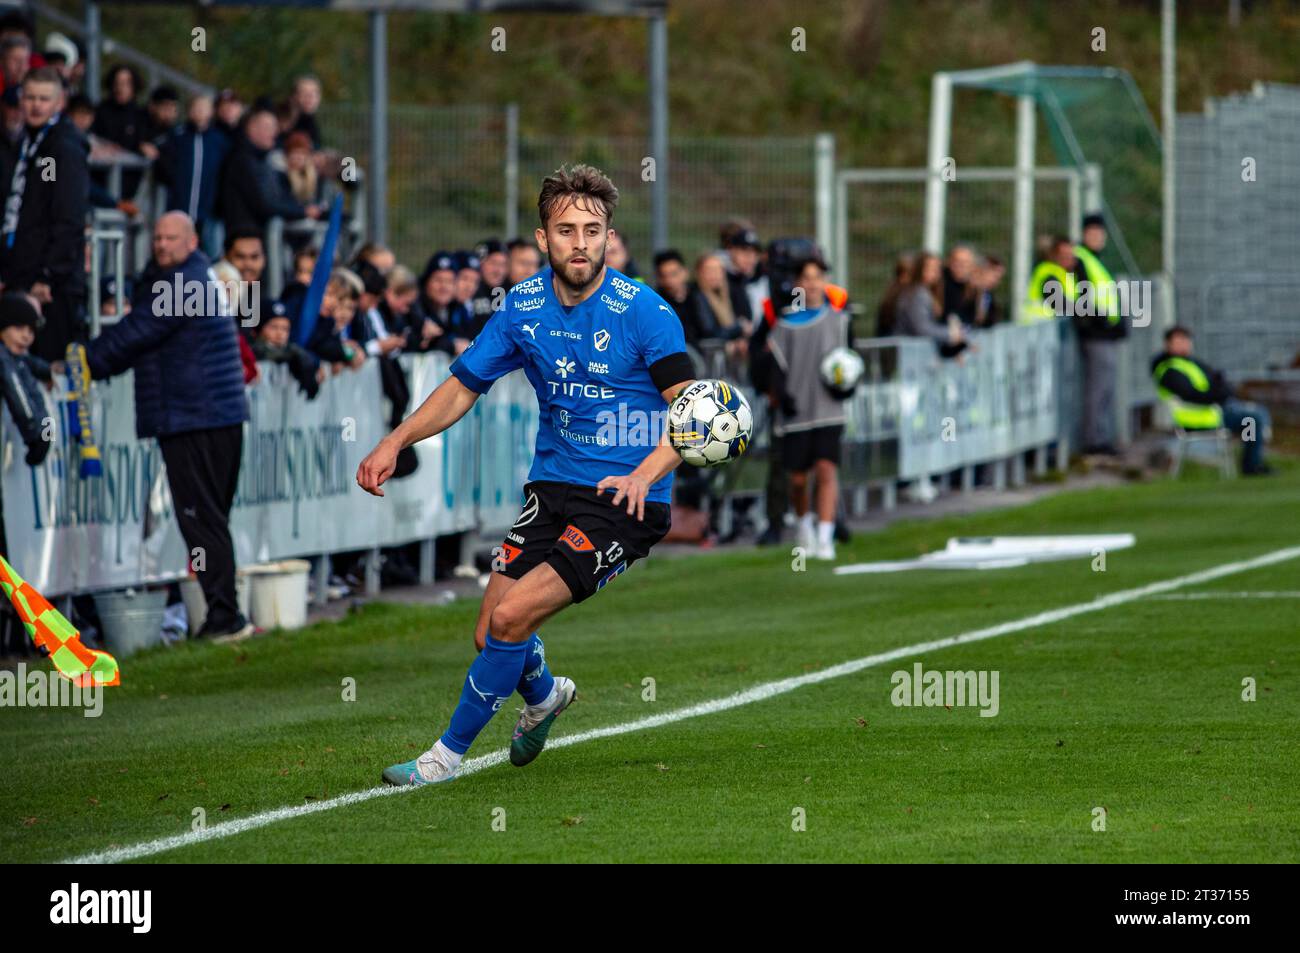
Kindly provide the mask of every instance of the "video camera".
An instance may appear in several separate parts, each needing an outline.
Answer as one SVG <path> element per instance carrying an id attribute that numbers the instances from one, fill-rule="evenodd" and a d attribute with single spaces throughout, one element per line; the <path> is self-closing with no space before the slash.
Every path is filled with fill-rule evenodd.
<path id="1" fill-rule="evenodd" d="M 795 292 L 803 268 L 810 262 L 816 262 L 824 271 L 828 268 L 823 252 L 814 240 L 807 238 L 783 238 L 772 241 L 768 246 L 767 266 L 769 281 L 769 297 L 778 316 L 802 309 L 793 307 Z"/>

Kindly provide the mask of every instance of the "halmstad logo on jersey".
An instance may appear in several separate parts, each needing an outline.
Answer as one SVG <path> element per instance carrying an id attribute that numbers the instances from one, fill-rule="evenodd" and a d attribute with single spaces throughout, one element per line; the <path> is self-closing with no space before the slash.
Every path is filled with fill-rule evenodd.
<path id="1" fill-rule="evenodd" d="M 597 351 L 605 351 L 608 346 L 610 339 L 610 333 L 605 329 L 600 329 L 594 334 L 593 341 L 594 346 Z"/>

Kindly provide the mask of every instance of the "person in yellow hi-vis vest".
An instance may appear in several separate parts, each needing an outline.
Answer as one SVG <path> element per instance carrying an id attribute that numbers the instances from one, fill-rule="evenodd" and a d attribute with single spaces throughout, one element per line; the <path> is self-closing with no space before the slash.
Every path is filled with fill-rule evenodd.
<path id="1" fill-rule="evenodd" d="M 1037 264 L 1032 272 L 1019 323 L 1026 324 L 1046 320 L 1053 320 L 1070 312 L 1077 294 L 1074 270 L 1077 260 L 1072 244 L 1067 237 L 1057 235 L 1050 239 L 1045 258 Z"/>
<path id="2" fill-rule="evenodd" d="M 1120 341 L 1128 335 L 1114 280 L 1100 258 L 1108 239 L 1104 218 L 1098 213 L 1086 215 L 1082 223 L 1083 243 L 1073 248 L 1077 258 L 1074 273 L 1078 295 L 1075 308 L 1074 321 L 1084 373 L 1082 434 L 1084 454 L 1115 455 L 1114 430 L 1116 416 L 1115 397 L 1117 389 Z"/>
<path id="3" fill-rule="evenodd" d="M 1263 475 L 1272 472 L 1263 459 L 1263 446 L 1269 436 L 1271 425 L 1269 414 L 1265 406 L 1235 399 L 1233 392 L 1222 373 L 1194 357 L 1192 335 L 1185 327 L 1175 326 L 1164 333 L 1165 350 L 1153 358 L 1151 366 L 1157 393 L 1170 407 L 1174 423 L 1185 430 L 1203 430 L 1224 427 L 1232 431 L 1243 442 L 1242 471 L 1244 475 Z"/>

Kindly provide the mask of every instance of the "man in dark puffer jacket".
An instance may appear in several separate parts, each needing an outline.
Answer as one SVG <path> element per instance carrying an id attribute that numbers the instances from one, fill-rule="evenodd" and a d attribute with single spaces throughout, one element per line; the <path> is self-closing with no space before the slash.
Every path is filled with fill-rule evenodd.
<path id="1" fill-rule="evenodd" d="M 234 547 L 229 529 L 229 516 L 236 490 L 242 452 L 242 425 L 249 417 L 234 321 L 220 301 L 208 258 L 197 250 L 198 240 L 191 220 L 183 212 L 169 212 L 157 221 L 153 239 L 154 258 L 135 284 L 131 312 L 88 345 L 88 361 L 94 378 L 103 379 L 133 367 L 137 436 L 157 438 L 166 464 L 176 517 L 207 602 L 207 616 L 199 635 L 225 641 L 246 637 L 253 631 L 236 604 Z"/>

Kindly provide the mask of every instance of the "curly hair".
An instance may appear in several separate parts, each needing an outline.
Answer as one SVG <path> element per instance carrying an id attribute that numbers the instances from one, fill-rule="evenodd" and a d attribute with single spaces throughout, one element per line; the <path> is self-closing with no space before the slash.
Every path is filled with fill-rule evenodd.
<path id="1" fill-rule="evenodd" d="M 585 199 L 585 207 L 604 215 L 607 226 L 612 223 L 613 213 L 618 203 L 619 191 L 604 173 L 589 165 L 579 164 L 571 167 L 562 167 L 544 179 L 538 201 L 538 208 L 541 224 L 544 229 L 550 218 L 570 205 Z"/>

